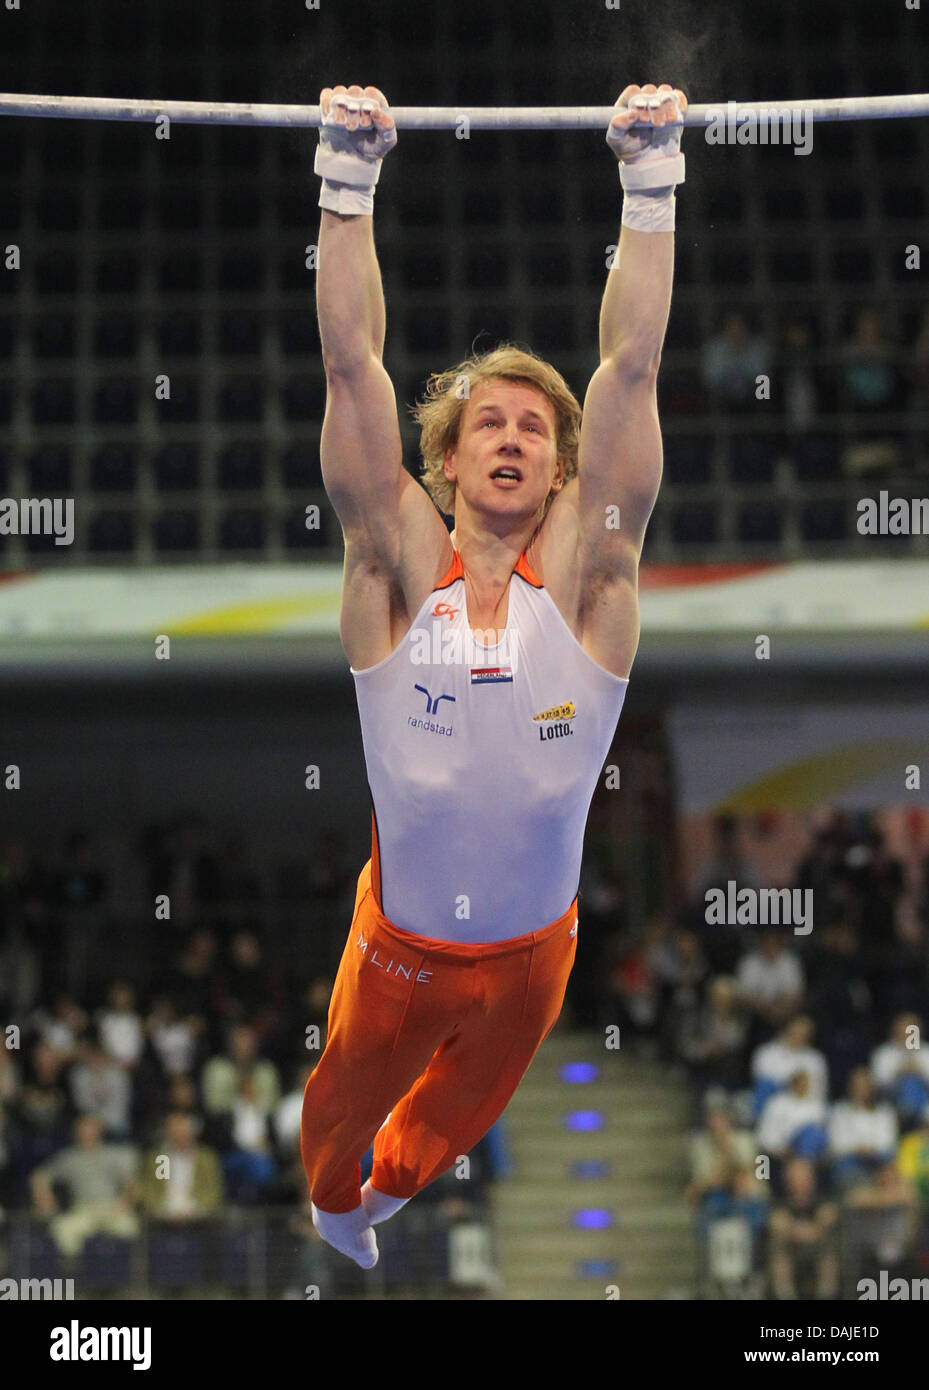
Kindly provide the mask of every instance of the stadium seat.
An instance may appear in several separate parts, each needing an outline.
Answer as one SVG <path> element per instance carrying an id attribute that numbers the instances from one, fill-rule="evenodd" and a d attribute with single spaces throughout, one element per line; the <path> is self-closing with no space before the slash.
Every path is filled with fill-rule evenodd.
<path id="1" fill-rule="evenodd" d="M 226 513 L 220 520 L 219 535 L 219 545 L 221 550 L 226 551 L 261 550 L 265 544 L 265 525 L 262 513 L 254 510 L 237 510 Z"/>
<path id="2" fill-rule="evenodd" d="M 141 275 L 138 255 L 129 252 L 121 254 L 114 253 L 103 256 L 97 263 L 95 282 L 95 289 L 98 294 L 133 294 L 138 291 Z"/>
<path id="3" fill-rule="evenodd" d="M 306 527 L 307 515 L 304 510 L 288 515 L 284 522 L 283 543 L 287 551 L 295 551 L 326 548 L 330 544 L 327 534 L 327 513 L 324 507 L 321 507 L 319 530 Z"/>
<path id="4" fill-rule="evenodd" d="M 34 283 L 36 294 L 61 296 L 76 294 L 78 282 L 77 262 L 73 253 L 65 250 L 58 251 L 40 256 L 36 261 Z"/>
<path id="5" fill-rule="evenodd" d="M 156 413 L 159 420 L 165 423 L 192 423 L 199 419 L 200 411 L 200 392 L 198 382 L 192 379 L 181 378 L 174 373 L 170 373 L 170 398 L 156 399 L 155 404 Z"/>
<path id="6" fill-rule="evenodd" d="M 95 423 L 106 424 L 133 424 L 137 421 L 139 405 L 139 388 L 135 381 L 119 378 L 113 378 L 103 382 L 95 389 L 93 399 L 93 419 Z"/>
<path id="7" fill-rule="evenodd" d="M 134 356 L 138 349 L 139 336 L 137 319 L 126 315 L 108 315 L 97 320 L 94 335 L 94 355 L 99 358 L 126 358 Z"/>
<path id="8" fill-rule="evenodd" d="M 320 353 L 320 342 L 317 317 L 311 311 L 298 314 L 289 315 L 284 318 L 280 329 L 281 345 L 285 356 L 301 356 L 311 354 L 315 357 Z"/>
<path id="9" fill-rule="evenodd" d="M 780 507 L 773 503 L 746 503 L 739 508 L 737 522 L 737 539 L 747 544 L 775 544 L 780 542 L 783 534 L 784 520 Z"/>
<path id="10" fill-rule="evenodd" d="M 159 351 L 166 356 L 195 356 L 202 351 L 201 319 L 195 314 L 177 312 L 167 317 L 159 324 L 157 332 Z"/>
<path id="11" fill-rule="evenodd" d="M 74 424 L 76 417 L 75 384 L 73 378 L 41 379 L 32 391 L 32 418 L 36 425 L 55 425 Z"/>
<path id="12" fill-rule="evenodd" d="M 559 307 L 539 308 L 532 312 L 530 323 L 532 339 L 536 350 L 542 352 L 575 351 L 577 347 L 576 321 L 573 312 Z"/>
<path id="13" fill-rule="evenodd" d="M 205 1259 L 205 1238 L 200 1232 L 182 1227 L 175 1229 L 155 1224 L 150 1229 L 148 1246 L 149 1256 L 149 1283 L 153 1289 L 169 1291 L 202 1285 L 204 1281 Z"/>
<path id="14" fill-rule="evenodd" d="M 283 395 L 283 412 L 286 421 L 322 421 L 325 408 L 325 382 L 321 374 L 313 377 L 306 376 L 292 379 L 285 385 Z"/>
<path id="15" fill-rule="evenodd" d="M 318 446 L 297 444 L 289 446 L 284 452 L 281 462 L 282 479 L 285 487 L 289 489 L 300 489 L 321 488 L 323 484 L 319 452 Z"/>
<path id="16" fill-rule="evenodd" d="M 663 438 L 664 480 L 673 486 L 705 486 L 711 481 L 711 444 L 708 438 L 700 436 L 680 436 L 674 435 Z"/>
<path id="17" fill-rule="evenodd" d="M 95 450 L 91 458 L 91 486 L 94 491 L 115 491 L 120 492 L 131 491 L 136 484 L 137 466 L 136 452 L 133 445 L 119 444 L 107 444 Z"/>
<path id="18" fill-rule="evenodd" d="M 258 423 L 262 419 L 264 403 L 264 380 L 255 376 L 254 378 L 238 378 L 227 381 L 221 387 L 217 404 L 218 417 L 223 421 L 239 423 L 243 422 Z"/>
<path id="19" fill-rule="evenodd" d="M 220 456 L 219 465 L 219 486 L 225 490 L 253 490 L 262 488 L 264 480 L 264 463 L 263 450 L 261 444 L 237 442 L 226 447 Z"/>
<path id="20" fill-rule="evenodd" d="M 133 1241 L 106 1235 L 95 1235 L 88 1238 L 84 1245 L 79 1262 L 76 1283 L 83 1287 L 102 1290 L 124 1291 L 131 1285 L 132 1275 L 131 1265 L 132 1261 Z"/>
<path id="21" fill-rule="evenodd" d="M 830 435 L 800 435 L 790 441 L 788 451 L 793 459 L 795 476 L 799 482 L 814 482 L 831 481 L 841 476 L 841 447 L 837 438 Z"/>
<path id="22" fill-rule="evenodd" d="M 709 502 L 699 504 L 687 504 L 676 506 L 671 515 L 670 531 L 673 540 L 681 546 L 708 545 L 715 543 L 718 539 L 718 508 Z"/>
<path id="23" fill-rule="evenodd" d="M 75 351 L 75 319 L 68 314 L 42 317 L 36 321 L 33 334 L 33 353 L 38 358 L 57 358 L 73 356 Z M 4 352 L 3 356 L 8 356 L 9 352 Z"/>
<path id="24" fill-rule="evenodd" d="M 259 315 L 237 314 L 225 316 L 221 323 L 219 337 L 219 347 L 222 352 L 235 356 L 257 355 L 261 352 L 262 338 L 262 323 Z"/>
<path id="25" fill-rule="evenodd" d="M 90 550 L 97 553 L 129 553 L 134 549 L 136 538 L 135 518 L 131 512 L 99 512 L 90 522 L 88 540 Z"/>
<path id="26" fill-rule="evenodd" d="M 154 473 L 156 485 L 159 491 L 177 491 L 194 489 L 200 485 L 200 459 L 198 447 L 193 444 L 174 443 L 164 446 L 154 457 Z"/>
<path id="27" fill-rule="evenodd" d="M 445 304 L 427 308 L 414 307 L 407 311 L 405 330 L 405 342 L 407 351 L 411 353 L 448 353 L 451 349 L 451 344 L 447 308 Z"/>
<path id="28" fill-rule="evenodd" d="M 156 519 L 153 526 L 153 542 L 156 550 L 160 552 L 181 552 L 198 550 L 200 542 L 200 518 L 196 512 L 175 512 L 164 514 Z"/>
<path id="29" fill-rule="evenodd" d="M 811 542 L 837 542 L 846 540 L 850 532 L 850 505 L 840 499 L 830 499 L 805 503 L 800 510 L 800 533 L 803 540 Z"/>
<path id="30" fill-rule="evenodd" d="M 41 496 L 69 492 L 73 486 L 73 454 L 69 448 L 62 446 L 44 446 L 30 455 L 27 466 L 28 487 L 32 494 Z"/>
<path id="31" fill-rule="evenodd" d="M 775 465 L 779 452 L 779 441 L 771 436 L 757 435 L 733 435 L 729 442 L 729 476 L 733 483 L 744 485 L 769 485 L 773 482 Z"/>

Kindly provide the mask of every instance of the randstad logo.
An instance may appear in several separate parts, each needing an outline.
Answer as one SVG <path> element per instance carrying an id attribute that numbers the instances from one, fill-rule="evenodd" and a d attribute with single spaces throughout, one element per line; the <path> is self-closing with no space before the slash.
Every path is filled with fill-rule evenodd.
<path id="1" fill-rule="evenodd" d="M 439 734 L 445 736 L 451 736 L 453 731 L 451 724 L 446 725 L 438 720 L 426 719 L 409 715 L 408 724 L 412 727 L 424 731 Z M 426 709 L 427 715 L 436 715 L 441 701 L 445 700 L 455 704 L 456 697 L 447 693 L 443 693 L 433 696 L 427 688 L 416 683 L 413 689 L 426 696 Z"/>

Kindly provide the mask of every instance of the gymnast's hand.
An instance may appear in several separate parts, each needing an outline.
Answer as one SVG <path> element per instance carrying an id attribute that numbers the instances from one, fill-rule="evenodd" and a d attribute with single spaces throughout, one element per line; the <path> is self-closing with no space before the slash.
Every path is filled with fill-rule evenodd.
<path id="1" fill-rule="evenodd" d="M 684 92 L 665 83 L 658 88 L 653 84 L 627 86 L 615 103 L 616 110 L 607 129 L 606 141 L 621 162 L 627 164 L 648 153 L 650 158 L 675 156 L 679 151 L 683 127 L 679 122 L 689 106 Z"/>
<path id="2" fill-rule="evenodd" d="M 355 84 L 347 88 L 343 84 L 321 90 L 319 104 L 321 108 L 320 146 L 325 149 L 370 160 L 379 160 L 393 148 L 398 140 L 394 120 L 390 113 L 387 99 L 380 90 L 372 86 L 364 87 Z"/>

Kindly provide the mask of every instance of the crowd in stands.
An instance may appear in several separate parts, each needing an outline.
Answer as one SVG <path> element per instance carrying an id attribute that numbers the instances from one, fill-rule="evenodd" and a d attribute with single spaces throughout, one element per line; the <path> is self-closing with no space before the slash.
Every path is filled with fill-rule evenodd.
<path id="1" fill-rule="evenodd" d="M 823 417 L 845 414 L 856 422 L 855 437 L 843 455 L 844 469 L 850 475 L 887 468 L 906 462 L 929 468 L 929 445 L 925 436 L 925 420 L 929 405 L 929 312 L 907 333 L 896 331 L 878 304 L 859 307 L 845 337 L 834 345 L 825 340 L 813 316 L 787 313 L 771 336 L 753 325 L 747 314 L 737 309 L 726 313 L 717 331 L 703 342 L 700 357 L 700 375 L 703 394 L 691 402 L 693 410 L 709 408 L 733 417 L 758 416 L 760 401 L 769 402 L 787 431 L 799 434 L 821 427 Z M 911 423 L 916 449 L 907 453 L 900 422 Z M 879 416 L 896 417 L 895 426 L 872 428 Z M 767 378 L 767 386 L 759 392 L 759 379 Z"/>
<path id="2" fill-rule="evenodd" d="M 74 832 L 58 865 L 39 861 L 21 836 L 0 841 L 0 1266 L 5 1222 L 29 1215 L 48 1229 L 66 1270 L 73 1270 L 90 1236 L 136 1237 L 143 1221 L 174 1231 L 196 1231 L 228 1209 L 278 1208 L 306 1248 L 321 1246 L 308 1220 L 306 1183 L 298 1148 L 304 1085 L 324 1045 L 332 973 L 320 973 L 318 961 L 336 962 L 351 918 L 354 881 L 337 836 L 325 835 L 307 879 L 310 897 L 291 913 L 289 933 L 326 938 L 302 958 L 318 965 L 301 973 L 299 952 L 277 959 L 261 925 L 267 889 L 235 843 L 216 853 L 200 820 L 187 816 L 144 838 L 138 878 L 149 903 L 170 901 L 170 919 L 125 922 L 135 935 L 116 972 L 111 957 L 121 930 L 109 904 L 110 872 L 89 836 Z M 462 1217 L 462 1187 L 470 1203 L 479 1203 L 499 1149 L 490 1141 L 473 1157 L 470 1183 L 436 1184 L 430 1198 Z M 302 1268 L 320 1278 L 320 1250 Z"/>
<path id="3" fill-rule="evenodd" d="M 680 922 L 637 944 L 622 943 L 614 956 L 603 1016 L 621 1014 L 629 1034 L 687 1067 L 693 1101 L 692 1175 L 686 1194 L 695 1209 L 705 1257 L 722 1287 L 751 1287 L 777 1298 L 838 1297 L 843 1278 L 929 1274 L 929 901 L 929 856 L 912 882 L 886 848 L 882 833 L 870 819 L 836 814 L 813 837 L 792 888 L 812 890 L 816 927 L 805 934 L 784 926 L 732 926 L 707 922 L 706 893 L 735 881 L 739 887 L 760 887 L 758 871 L 741 849 L 738 819 L 719 817 L 713 859 L 703 867 Z"/>

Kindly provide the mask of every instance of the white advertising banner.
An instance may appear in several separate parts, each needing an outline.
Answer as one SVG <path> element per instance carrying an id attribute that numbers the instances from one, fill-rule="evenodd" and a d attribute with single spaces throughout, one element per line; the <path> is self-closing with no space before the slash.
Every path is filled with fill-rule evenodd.
<path id="1" fill-rule="evenodd" d="M 669 711 L 668 726 L 675 772 L 678 807 L 684 815 L 721 811 L 811 810 L 824 804 L 849 809 L 929 803 L 929 705 L 838 705 L 766 706 L 730 704 L 705 708 L 678 706 Z"/>

